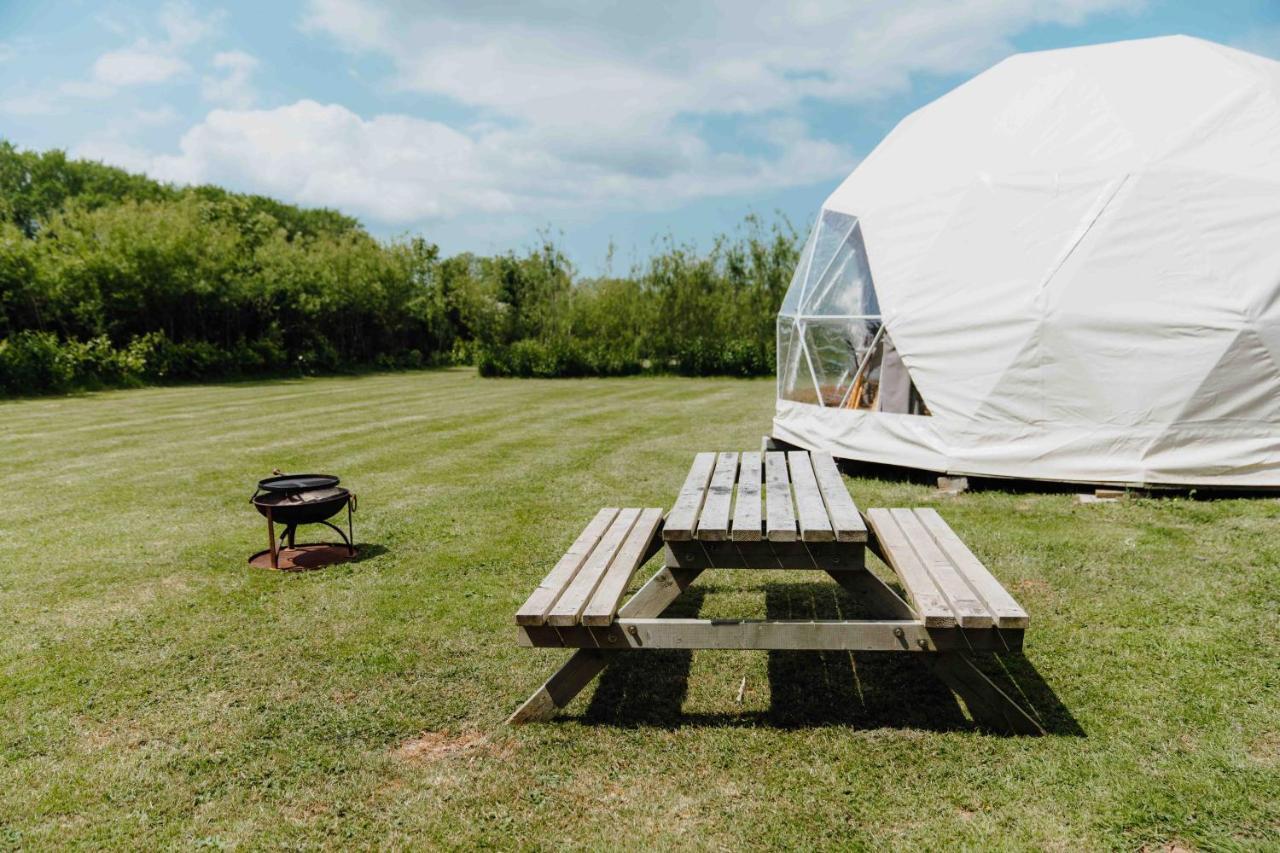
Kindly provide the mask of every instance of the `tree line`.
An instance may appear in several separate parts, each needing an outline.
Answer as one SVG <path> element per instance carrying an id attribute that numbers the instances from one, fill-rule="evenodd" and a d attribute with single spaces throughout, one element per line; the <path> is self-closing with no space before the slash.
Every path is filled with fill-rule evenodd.
<path id="1" fill-rule="evenodd" d="M 483 375 L 552 377 L 666 372 L 693 375 L 761 375 L 774 371 L 774 319 L 798 256 L 796 234 L 786 223 L 767 226 L 754 217 L 702 251 L 668 237 L 651 257 L 622 276 L 582 277 L 550 238 L 525 251 L 485 257 L 468 253 L 447 257 L 420 236 L 378 241 L 354 219 L 332 210 L 308 209 L 212 186 L 177 187 L 95 162 L 70 159 L 62 151 L 29 152 L 0 141 L 0 392 L 13 395 L 173 381 L 475 363 Z"/>

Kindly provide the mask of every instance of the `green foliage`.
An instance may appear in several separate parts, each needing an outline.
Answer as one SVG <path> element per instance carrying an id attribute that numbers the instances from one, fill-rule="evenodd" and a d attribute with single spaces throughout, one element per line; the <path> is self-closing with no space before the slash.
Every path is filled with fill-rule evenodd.
<path id="1" fill-rule="evenodd" d="M 8 392 L 28 392 L 46 389 L 60 390 L 68 386 L 75 377 L 74 362 L 56 337 L 50 333 L 25 330 L 0 342 L 0 384 Z"/>
<path id="2" fill-rule="evenodd" d="M 559 338 L 546 341 L 532 338 L 525 338 L 506 345 L 480 347 L 476 362 L 481 376 L 501 376 L 550 378 L 557 377 L 612 376 L 635 374 L 646 370 L 647 366 L 639 360 L 609 348 L 598 341 L 586 342 L 570 338 Z"/>
<path id="3" fill-rule="evenodd" d="M 775 361 L 774 319 L 797 260 L 796 232 L 779 224 L 767 230 L 757 218 L 749 217 L 739 235 L 718 239 L 706 255 L 668 240 L 652 258 L 626 278 L 601 278 L 571 287 L 543 285 L 541 289 L 528 288 L 539 296 L 511 306 L 519 319 L 509 321 L 507 336 L 489 334 L 477 363 L 483 376 L 541 376 L 622 375 L 640 372 L 748 376 L 772 374 Z M 552 247 L 545 245 L 538 256 L 525 259 L 526 276 L 554 268 Z M 530 304 L 536 305 L 539 314 L 530 321 Z M 510 271 L 513 258 L 503 268 Z"/>
<path id="4" fill-rule="evenodd" d="M 137 384 L 145 379 L 163 377 L 148 370 L 151 365 L 146 348 L 135 345 L 124 349 L 115 349 L 107 337 L 99 336 L 86 341 L 62 340 L 48 332 L 25 330 L 0 341 L 0 391 L 12 394 L 30 394 L 45 391 L 61 391 L 76 387 L 105 387 Z"/>
<path id="5" fill-rule="evenodd" d="M 437 247 L 417 237 L 385 242 L 374 239 L 352 219 L 330 210 L 304 210 L 265 197 L 232 193 L 217 187 L 177 188 L 97 163 L 69 160 L 61 152 L 31 153 L 0 143 L 0 340 L 8 340 L 0 369 L 0 388 L 11 394 L 175 380 L 203 380 L 281 372 L 322 373 L 362 366 L 387 368 L 475 362 L 485 376 L 572 376 L 650 373 L 762 375 L 774 369 L 774 318 L 796 261 L 796 234 L 787 227 L 766 228 L 755 218 L 704 253 L 668 238 L 650 260 L 621 277 L 582 279 L 550 238 L 524 253 L 442 258 Z"/>

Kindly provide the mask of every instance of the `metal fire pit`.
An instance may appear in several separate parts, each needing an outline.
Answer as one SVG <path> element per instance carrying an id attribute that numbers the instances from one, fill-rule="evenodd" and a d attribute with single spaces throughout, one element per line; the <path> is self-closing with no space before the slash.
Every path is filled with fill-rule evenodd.
<path id="1" fill-rule="evenodd" d="M 356 494 L 338 486 L 339 478 L 331 475 L 304 474 L 300 475 L 278 475 L 261 480 L 250 501 L 267 520 L 269 548 L 250 557 L 249 563 L 254 566 L 282 570 L 312 569 L 355 558 L 353 526 L 353 514 L 357 506 Z M 296 529 L 301 524 L 321 524 L 337 532 L 343 541 L 343 545 L 332 543 L 295 543 Z M 328 520 L 346 507 L 348 526 L 346 532 Z M 278 539 L 275 531 L 276 522 L 285 526 Z"/>

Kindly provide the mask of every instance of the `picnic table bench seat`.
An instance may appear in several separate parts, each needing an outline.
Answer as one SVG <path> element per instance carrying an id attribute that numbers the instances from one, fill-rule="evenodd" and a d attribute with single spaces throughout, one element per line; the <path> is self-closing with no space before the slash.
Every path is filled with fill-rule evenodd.
<path id="1" fill-rule="evenodd" d="M 620 601 L 635 571 L 656 553 L 663 512 L 660 508 L 602 508 L 517 612 L 516 623 L 522 626 L 607 626 L 613 621 Z"/>
<path id="2" fill-rule="evenodd" d="M 874 534 L 874 549 L 900 579 L 914 611 L 926 627 L 939 627 L 1026 629 L 1029 616 L 933 508 L 868 509 L 867 519 Z"/>

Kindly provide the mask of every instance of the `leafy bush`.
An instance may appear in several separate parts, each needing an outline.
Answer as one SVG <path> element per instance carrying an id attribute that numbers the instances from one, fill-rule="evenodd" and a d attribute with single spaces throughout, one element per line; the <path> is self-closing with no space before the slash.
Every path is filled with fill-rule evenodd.
<path id="1" fill-rule="evenodd" d="M 551 377 L 665 372 L 751 376 L 773 371 L 774 318 L 797 258 L 796 234 L 786 225 L 769 229 L 751 217 L 737 234 L 718 239 L 706 253 L 669 239 L 627 275 L 583 279 L 550 239 L 523 253 L 442 258 L 437 247 L 417 237 L 381 243 L 348 217 L 328 210 L 307 210 L 214 187 L 176 188 L 97 163 L 69 160 L 60 152 L 31 154 L 0 141 L 0 283 L 0 385 L 7 394 L 276 373 L 326 373 L 364 365 L 388 368 L 475 363 L 484 376 Z"/>
<path id="2" fill-rule="evenodd" d="M 75 358 L 60 343 L 55 335 L 47 332 L 25 330 L 0 341 L 0 386 L 9 394 L 32 393 L 45 390 L 63 390 L 71 386 L 75 376 Z"/>
<path id="3" fill-rule="evenodd" d="M 73 384 L 82 387 L 104 387 L 140 384 L 145 377 L 145 361 L 129 348 L 117 349 L 106 336 L 98 336 L 85 342 L 67 341 L 62 344 L 74 362 Z"/>

